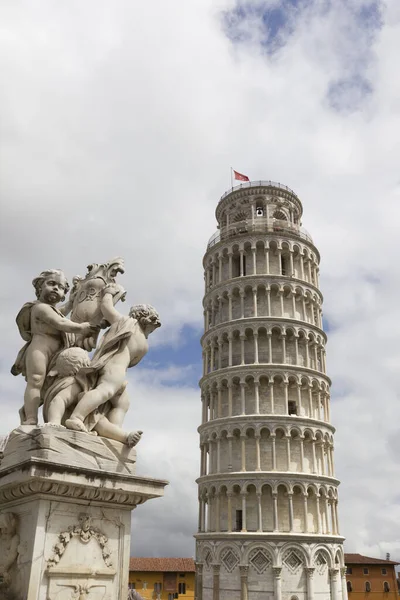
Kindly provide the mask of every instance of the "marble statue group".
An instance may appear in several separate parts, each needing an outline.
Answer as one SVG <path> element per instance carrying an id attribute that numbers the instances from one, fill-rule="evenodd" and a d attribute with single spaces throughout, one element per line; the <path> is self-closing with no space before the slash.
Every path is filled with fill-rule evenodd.
<path id="1" fill-rule="evenodd" d="M 131 307 L 128 317 L 120 313 L 114 308 L 118 301 L 125 301 L 126 292 L 116 280 L 118 274 L 124 273 L 124 263 L 120 257 L 103 264 L 90 264 L 85 278 L 74 277 L 71 290 L 63 271 L 57 269 L 45 270 L 32 281 L 37 296 L 35 301 L 24 304 L 16 319 L 21 336 L 26 343 L 20 351 L 11 370 L 14 375 L 22 374 L 27 382 L 24 397 L 24 404 L 20 411 L 21 425 L 37 425 L 39 408 L 43 407 L 44 423 L 77 431 L 92 433 L 133 446 L 139 441 L 142 432 L 125 432 L 122 426 L 129 404 L 126 388 L 126 370 L 139 363 L 148 350 L 148 335 L 161 325 L 157 311 L 151 305 L 141 304 Z M 100 330 L 105 330 L 100 338 Z"/>
<path id="2" fill-rule="evenodd" d="M 126 600 L 128 591 L 131 527 L 131 511 L 148 500 L 162 496 L 167 481 L 136 475 L 137 447 L 143 431 L 132 431 L 123 424 L 129 407 L 127 370 L 139 363 L 148 351 L 148 336 L 161 325 L 157 311 L 150 304 L 136 304 L 124 315 L 117 309 L 127 294 L 118 281 L 124 271 L 124 261 L 118 257 L 102 264 L 89 264 L 85 277 L 74 277 L 70 286 L 63 271 L 56 269 L 43 270 L 32 282 L 36 298 L 24 304 L 16 317 L 17 326 L 24 343 L 11 369 L 13 376 L 22 375 L 26 381 L 23 403 L 19 412 L 21 424 L 0 439 L 0 600 L 68 600 L 81 599 Z"/>

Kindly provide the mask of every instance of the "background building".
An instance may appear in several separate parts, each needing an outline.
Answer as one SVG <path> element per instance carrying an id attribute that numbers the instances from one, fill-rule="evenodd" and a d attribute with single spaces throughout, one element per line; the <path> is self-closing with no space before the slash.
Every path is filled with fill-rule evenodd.
<path id="1" fill-rule="evenodd" d="M 285 186 L 269 181 L 258 181 L 240 185 L 224 194 L 217 205 L 216 214 L 219 230 L 210 240 L 203 261 L 205 277 L 203 355 L 203 376 L 201 380 L 202 422 L 200 426 L 201 470 L 199 480 L 199 524 L 196 538 L 197 600 L 260 600 L 268 594 L 276 599 L 313 600 L 314 595 L 323 600 L 347 597 L 342 538 L 339 533 L 337 509 L 338 498 L 333 459 L 333 427 L 330 421 L 330 381 L 326 371 L 325 350 L 326 336 L 322 328 L 322 295 L 318 286 L 319 253 L 310 236 L 301 226 L 302 205 L 296 194 Z"/>
<path id="2" fill-rule="evenodd" d="M 355 600 L 363 598 L 365 600 L 397 600 L 399 595 L 398 591 L 395 568 L 400 563 L 393 561 L 380 559 L 363 556 L 359 554 L 349 554 L 345 553 L 347 588 L 349 600 Z"/>
<path id="3" fill-rule="evenodd" d="M 190 599 L 194 599 L 195 569 L 195 565 L 192 558 L 130 558 L 129 588 L 136 589 L 145 600 L 149 599 L 154 600 L 172 600 L 175 598 Z"/>

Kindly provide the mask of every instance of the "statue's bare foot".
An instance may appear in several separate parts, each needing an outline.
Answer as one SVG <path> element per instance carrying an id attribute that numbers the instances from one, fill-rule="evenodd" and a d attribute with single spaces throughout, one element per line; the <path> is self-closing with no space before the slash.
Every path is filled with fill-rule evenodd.
<path id="1" fill-rule="evenodd" d="M 65 421 L 65 426 L 69 429 L 77 431 L 80 431 L 88 433 L 88 431 L 86 427 L 82 421 L 76 417 L 71 417 Z"/>
<path id="2" fill-rule="evenodd" d="M 65 429 L 66 427 L 60 423 L 48 422 L 44 424 L 52 427 L 59 427 Z"/>
<path id="3" fill-rule="evenodd" d="M 137 445 L 137 444 L 140 440 L 143 432 L 141 431 L 138 431 L 134 432 L 130 432 L 127 436 L 126 445 L 130 446 L 128 447 L 133 447 Z"/>

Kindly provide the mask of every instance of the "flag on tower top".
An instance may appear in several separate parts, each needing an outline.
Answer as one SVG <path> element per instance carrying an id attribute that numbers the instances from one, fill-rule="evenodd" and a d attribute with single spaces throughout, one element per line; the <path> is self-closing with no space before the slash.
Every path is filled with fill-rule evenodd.
<path id="1" fill-rule="evenodd" d="M 250 181 L 248 176 L 245 175 L 240 173 L 235 170 L 232 169 L 234 174 L 234 178 L 237 180 L 244 181 Z"/>

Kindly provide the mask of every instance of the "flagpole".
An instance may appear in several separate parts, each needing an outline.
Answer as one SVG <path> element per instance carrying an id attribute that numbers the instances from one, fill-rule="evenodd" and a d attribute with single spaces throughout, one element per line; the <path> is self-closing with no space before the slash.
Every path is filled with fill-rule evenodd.
<path id="1" fill-rule="evenodd" d="M 231 188 L 233 191 L 233 171 L 232 167 L 230 167 L 230 172 L 231 184 Z"/>

